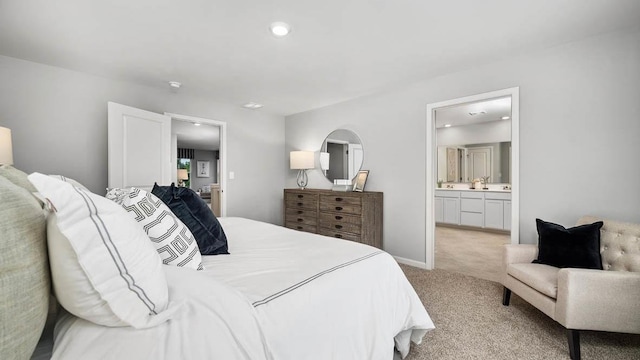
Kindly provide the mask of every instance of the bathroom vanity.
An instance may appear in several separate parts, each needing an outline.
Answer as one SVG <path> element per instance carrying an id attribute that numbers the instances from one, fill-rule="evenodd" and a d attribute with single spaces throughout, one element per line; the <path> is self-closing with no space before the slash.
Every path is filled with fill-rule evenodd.
<path id="1" fill-rule="evenodd" d="M 511 228 L 511 192 L 508 190 L 487 190 L 465 189 L 437 189 L 435 192 L 435 223 L 466 226 L 488 229 L 509 231 Z"/>

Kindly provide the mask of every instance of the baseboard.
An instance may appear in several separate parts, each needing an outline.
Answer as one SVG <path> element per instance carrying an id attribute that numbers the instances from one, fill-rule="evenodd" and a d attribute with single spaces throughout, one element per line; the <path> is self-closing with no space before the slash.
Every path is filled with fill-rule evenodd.
<path id="1" fill-rule="evenodd" d="M 423 269 L 427 269 L 427 266 L 425 262 L 422 262 L 405 258 L 400 257 L 396 256 L 393 256 L 395 260 L 399 263 L 416 267 Z"/>

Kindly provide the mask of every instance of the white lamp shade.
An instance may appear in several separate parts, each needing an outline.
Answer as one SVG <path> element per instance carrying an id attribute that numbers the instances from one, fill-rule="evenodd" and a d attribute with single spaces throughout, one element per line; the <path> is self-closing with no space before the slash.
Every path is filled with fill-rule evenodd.
<path id="1" fill-rule="evenodd" d="M 4 127 L 0 127 L 0 164 L 13 165 L 12 142 L 11 134 L 11 130 Z"/>
<path id="2" fill-rule="evenodd" d="M 290 169 L 294 169 L 298 170 L 303 169 L 314 169 L 314 152 L 310 151 L 291 151 L 290 154 Z"/>
<path id="3" fill-rule="evenodd" d="M 327 152 L 320 152 L 320 156 L 319 160 L 320 162 L 320 166 L 321 170 L 329 170 L 330 154 Z"/>
<path id="4" fill-rule="evenodd" d="M 187 169 L 178 169 L 177 172 L 177 176 L 178 180 L 188 180 L 188 173 Z"/>

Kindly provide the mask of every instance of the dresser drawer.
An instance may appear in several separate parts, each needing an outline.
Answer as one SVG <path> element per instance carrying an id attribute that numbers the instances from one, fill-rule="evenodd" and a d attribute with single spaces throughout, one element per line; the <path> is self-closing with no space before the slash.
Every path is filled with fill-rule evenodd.
<path id="1" fill-rule="evenodd" d="M 316 218 L 317 216 L 317 212 L 315 209 L 295 208 L 286 208 L 285 212 L 285 216 L 287 217 L 291 216 L 293 217 L 297 216 L 306 217 Z"/>
<path id="2" fill-rule="evenodd" d="M 361 214 L 362 211 L 361 200 L 359 197 L 334 195 L 320 195 L 320 210 L 323 211 L 338 212 L 354 214 Z"/>
<path id="3" fill-rule="evenodd" d="M 361 236 L 356 234 L 353 234 L 335 230 L 323 228 L 319 228 L 319 234 L 326 236 L 342 239 L 358 242 L 362 242 L 361 240 Z"/>
<path id="4" fill-rule="evenodd" d="M 316 210 L 317 208 L 317 199 L 318 198 L 314 199 L 311 197 L 307 197 L 305 196 L 304 198 L 296 199 L 286 200 L 285 205 L 287 209 L 303 209 Z"/>
<path id="5" fill-rule="evenodd" d="M 287 214 L 285 218 L 286 223 L 293 223 L 309 225 L 313 225 L 313 226 L 317 225 L 317 217 L 313 216 L 293 215 L 291 215 Z"/>
<path id="6" fill-rule="evenodd" d="M 285 227 L 296 230 L 308 232 L 312 233 L 316 233 L 318 228 L 314 225 L 309 225 L 301 223 L 291 222 L 285 222 Z"/>
<path id="7" fill-rule="evenodd" d="M 331 229 L 333 231 L 342 231 L 357 234 L 361 234 L 361 221 L 360 216 L 337 214 L 321 213 L 320 216 L 319 224 L 321 228 Z"/>
<path id="8" fill-rule="evenodd" d="M 318 194 L 309 193 L 305 192 L 287 192 L 285 195 L 285 201 L 290 202 L 306 200 L 308 201 L 317 202 L 319 198 Z"/>

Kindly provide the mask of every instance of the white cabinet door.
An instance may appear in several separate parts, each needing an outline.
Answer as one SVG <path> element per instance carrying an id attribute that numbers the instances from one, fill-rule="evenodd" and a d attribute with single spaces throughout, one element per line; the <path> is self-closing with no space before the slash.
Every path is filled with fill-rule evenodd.
<path id="1" fill-rule="evenodd" d="M 443 222 L 444 218 L 443 198 L 437 197 L 435 197 L 435 221 L 438 222 Z"/>
<path id="2" fill-rule="evenodd" d="M 487 228 L 499 229 L 503 229 L 504 225 L 504 210 L 503 205 L 504 201 L 500 200 L 485 200 L 485 222 L 484 226 Z"/>
<path id="3" fill-rule="evenodd" d="M 459 220 L 460 208 L 459 210 L 460 199 L 456 198 L 443 198 L 443 220 L 442 222 L 446 223 L 459 225 Z"/>
<path id="4" fill-rule="evenodd" d="M 170 146 L 171 142 L 171 117 L 115 103 L 108 102 L 108 187 L 115 188 L 136 187 L 150 191 L 155 182 L 167 186 L 171 181 L 172 169 L 176 168 L 177 164 L 171 164 Z"/>
<path id="5" fill-rule="evenodd" d="M 470 180 L 477 179 L 486 176 L 491 176 L 491 171 L 492 167 L 491 162 L 492 153 L 491 148 L 487 147 L 482 147 L 478 148 L 472 148 L 468 149 L 469 167 Z"/>
<path id="6" fill-rule="evenodd" d="M 503 217 L 504 227 L 502 227 L 506 230 L 511 230 L 511 215 L 512 217 L 511 201 L 504 201 L 504 210 Z"/>

